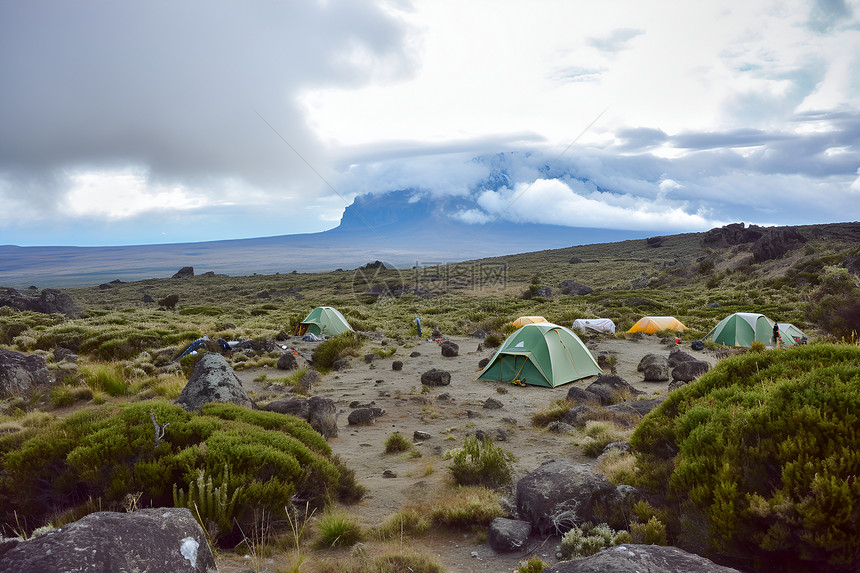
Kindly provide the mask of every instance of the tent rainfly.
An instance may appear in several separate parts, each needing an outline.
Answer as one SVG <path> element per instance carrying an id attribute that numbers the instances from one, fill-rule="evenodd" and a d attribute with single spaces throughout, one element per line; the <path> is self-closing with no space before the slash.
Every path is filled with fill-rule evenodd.
<path id="1" fill-rule="evenodd" d="M 612 320 L 601 318 L 596 319 L 577 319 L 573 322 L 572 329 L 581 331 L 592 330 L 601 333 L 615 334 L 616 330 L 616 326 Z"/>
<path id="2" fill-rule="evenodd" d="M 521 316 L 515 320 L 510 323 L 517 328 L 520 328 L 528 324 L 539 323 L 549 323 L 544 317 L 540 316 Z"/>
<path id="3" fill-rule="evenodd" d="M 642 318 L 638 321 L 627 331 L 628 333 L 641 332 L 648 334 L 652 334 L 662 330 L 673 330 L 680 331 L 688 328 L 674 317 L 668 316 L 647 316 Z"/>
<path id="4" fill-rule="evenodd" d="M 774 322 L 763 314 L 757 313 L 740 312 L 729 315 L 717 324 L 704 338 L 711 338 L 715 343 L 727 346 L 750 347 L 755 340 L 767 345 L 772 343 Z"/>
<path id="5" fill-rule="evenodd" d="M 597 362 L 579 338 L 570 329 L 550 323 L 535 323 L 523 326 L 507 338 L 489 363 L 479 375 L 477 379 L 510 382 L 518 382 L 537 386 L 554 387 L 587 377 L 602 374 Z"/>
<path id="6" fill-rule="evenodd" d="M 792 324 L 788 323 L 777 323 L 781 336 L 781 342 L 788 347 L 797 344 L 806 344 L 809 338 L 798 328 Z"/>
<path id="7" fill-rule="evenodd" d="M 353 330 L 343 315 L 333 307 L 323 306 L 314 308 L 307 317 L 301 322 L 296 331 L 296 335 L 301 336 L 307 333 L 332 336 L 344 332 Z"/>

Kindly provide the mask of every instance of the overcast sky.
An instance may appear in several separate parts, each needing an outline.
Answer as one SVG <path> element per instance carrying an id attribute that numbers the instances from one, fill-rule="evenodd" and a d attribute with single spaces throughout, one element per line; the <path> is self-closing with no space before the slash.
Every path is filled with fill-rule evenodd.
<path id="1" fill-rule="evenodd" d="M 292 0 L 277 2 L 0 0 L 0 245 L 109 245 L 198 241 L 314 232 L 332 228 L 356 194 L 408 189 L 411 197 L 458 196 L 461 207 L 449 215 L 468 224 L 509 220 L 671 232 L 696 231 L 736 221 L 763 224 L 801 224 L 860 220 L 860 0 L 603 1 Z M 488 186 L 488 176 L 503 166 L 509 179 L 502 188 Z"/>

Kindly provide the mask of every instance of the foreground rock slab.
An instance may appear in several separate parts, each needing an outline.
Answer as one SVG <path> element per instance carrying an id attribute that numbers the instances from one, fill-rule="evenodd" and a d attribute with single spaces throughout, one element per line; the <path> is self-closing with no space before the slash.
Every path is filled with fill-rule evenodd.
<path id="1" fill-rule="evenodd" d="M 38 355 L 28 355 L 9 350 L 0 349 L 0 398 L 6 398 L 26 395 L 35 390 L 46 388 L 54 383 L 54 379 L 47 367 L 47 363 L 43 357 Z"/>
<path id="2" fill-rule="evenodd" d="M 620 573 L 724 573 L 738 572 L 734 569 L 718 565 L 706 558 L 669 546 L 641 545 L 628 544 L 606 549 L 594 555 L 560 563 L 544 569 L 544 573 L 603 573 L 607 572 Z"/>
<path id="3" fill-rule="evenodd" d="M 214 353 L 207 353 L 197 362 L 187 383 L 175 403 L 187 410 L 199 410 L 206 404 L 212 402 L 227 402 L 253 409 L 254 405 L 231 366 L 222 355 Z"/>
<path id="4" fill-rule="evenodd" d="M 141 509 L 133 513 L 97 512 L 42 536 L 20 542 L 0 557 L 0 571 L 22 573 L 67 572 L 71 571 L 158 573 L 217 573 L 217 566 L 201 528 L 188 509 L 180 508 Z"/>

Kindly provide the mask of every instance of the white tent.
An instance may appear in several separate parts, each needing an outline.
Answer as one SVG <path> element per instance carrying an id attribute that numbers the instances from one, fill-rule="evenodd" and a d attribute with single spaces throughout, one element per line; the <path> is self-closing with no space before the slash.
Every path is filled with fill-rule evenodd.
<path id="1" fill-rule="evenodd" d="M 573 323 L 572 327 L 573 329 L 582 331 L 591 330 L 601 333 L 615 334 L 616 328 L 614 322 L 609 319 L 600 318 L 596 319 L 576 319 Z"/>

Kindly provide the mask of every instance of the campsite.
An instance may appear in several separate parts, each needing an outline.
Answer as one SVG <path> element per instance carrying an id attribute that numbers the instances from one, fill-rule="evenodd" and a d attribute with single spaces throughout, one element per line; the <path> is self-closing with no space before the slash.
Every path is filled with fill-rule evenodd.
<path id="1" fill-rule="evenodd" d="M 839 551 L 803 544 L 804 562 L 789 550 L 750 549 L 745 540 L 756 538 L 761 522 L 711 513 L 705 500 L 722 486 L 709 480 L 707 460 L 686 457 L 705 450 L 724 470 L 770 467 L 768 443 L 783 443 L 791 459 L 777 463 L 789 469 L 803 447 L 855 449 L 848 427 L 857 398 L 858 347 L 847 319 L 858 289 L 850 264 L 858 254 L 852 228 L 807 229 L 808 243 L 772 260 L 755 262 L 746 244 L 715 248 L 706 234 L 665 236 L 656 248 L 644 240 L 567 248 L 428 269 L 379 269 L 373 274 L 345 271 L 228 277 L 200 275 L 63 290 L 78 311 L 0 309 L 1 350 L 44 359 L 54 385 L 3 399 L 0 446 L 7 474 L 3 477 L 5 534 L 30 535 L 47 521 L 78 519 L 87 511 L 171 506 L 173 485 L 188 492 L 200 467 L 218 482 L 226 458 L 245 482 L 229 491 L 255 503 L 285 499 L 295 513 L 254 515 L 250 505 L 236 509 L 243 529 L 209 523 L 219 571 L 384 571 L 378 560 L 391 559 L 416 571 L 517 571 L 535 557 L 549 566 L 563 565 L 563 530 L 546 533 L 538 523 L 520 550 L 499 552 L 490 546 L 488 524 L 496 517 L 517 517 L 517 485 L 543 467 L 562 462 L 612 477 L 614 487 L 636 487 L 649 495 L 623 525 L 604 515 L 615 533 L 625 528 L 661 548 L 666 543 L 741 571 L 767 571 L 767 559 L 800 564 L 793 570 L 841 571 L 858 559 L 856 542 L 821 538 Z M 260 450 L 272 437 L 265 425 L 286 427 L 288 416 L 264 409 L 277 402 L 306 399 L 331 400 L 335 431 L 324 440 L 306 424 L 289 426 L 309 448 L 299 450 L 312 476 L 298 492 L 285 480 L 262 488 L 255 473 L 272 462 L 243 462 L 240 455 L 281 457 Z M 827 467 L 829 482 L 800 471 L 796 490 L 782 489 L 787 478 L 757 470 L 729 475 L 738 484 L 731 507 L 745 507 L 744 488 L 756 488 L 755 506 L 774 534 L 785 530 L 788 517 L 762 508 L 808 491 L 856 500 L 855 458 Z M 257 409 L 209 406 L 187 413 L 174 404 L 208 355 L 224 359 Z M 510 473 L 502 486 L 455 486 L 458 455 L 477 436 L 503 451 Z M 766 317 L 755 338 L 722 345 L 713 329 L 738 312 Z M 792 526 L 805 535 L 818 523 L 851 536 L 856 507 L 846 502 L 844 511 Z M 650 354 L 665 363 L 680 350 L 700 364 L 689 380 L 673 380 L 673 371 L 644 364 Z M 99 441 L 124 432 L 156 456 L 133 471 L 141 452 L 123 450 L 122 441 L 100 451 Z M 743 435 L 744 423 L 771 439 L 732 449 L 713 437 Z M 629 333 L 642 318 L 674 317 L 685 328 Z M 355 541 L 320 544 L 331 521 L 354 526 Z M 593 386 L 600 375 L 630 385 L 602 402 Z M 46 436 L 85 433 L 90 422 L 98 432 L 52 448 L 39 448 Z M 586 295 L 558 294 L 557 285 L 572 277 L 594 289 Z M 577 320 L 611 321 L 616 333 L 574 327 Z M 44 302 L 51 297 L 20 291 L 6 300 Z M 793 425 L 767 424 L 797 407 Z M 637 454 L 602 451 L 615 442 L 628 444 Z M 663 498 L 679 492 L 691 502 L 660 505 Z M 163 431 L 161 449 L 152 450 L 153 423 Z M 728 540 L 728 550 L 709 545 L 712 533 Z M 252 449 L 234 440 L 235 432 L 254 437 Z M 174 294 L 179 298 L 172 310 L 156 302 Z M 31 509 L 26 526 L 14 522 L 24 507 Z M 792 503 L 815 509 L 817 501 L 802 497 Z M 306 471 L 283 460 L 283 474 Z M 65 447 L 77 451 L 68 458 L 50 458 Z M 771 486 L 745 481 L 770 474 Z M 677 458 L 665 458 L 667 444 L 680 451 Z M 774 323 L 786 342 L 772 343 Z M 326 340 L 303 340 L 316 329 Z M 517 328 L 519 317 L 541 317 Z M 812 409 L 796 401 L 821 399 Z M 688 438 L 707 442 L 680 448 Z M 819 432 L 822 415 L 832 430 Z M 21 463 L 28 456 L 39 456 L 40 463 Z M 504 275 L 478 271 L 504 268 Z M 667 462 L 677 469 L 667 480 Z M 702 427 L 687 436 L 681 428 Z M 424 378 L 433 370 L 449 375 Z M 169 469 L 192 463 L 186 472 Z M 831 375 L 817 375 L 823 363 Z"/>

